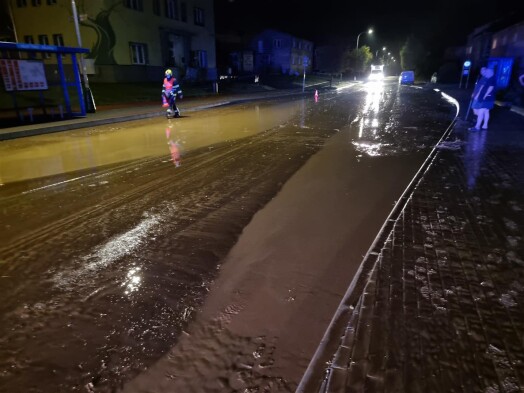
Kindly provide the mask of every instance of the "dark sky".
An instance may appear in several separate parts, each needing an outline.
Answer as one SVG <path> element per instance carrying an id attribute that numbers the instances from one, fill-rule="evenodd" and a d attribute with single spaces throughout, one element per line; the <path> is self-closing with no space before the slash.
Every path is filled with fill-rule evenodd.
<path id="1" fill-rule="evenodd" d="M 332 41 L 351 42 L 355 45 L 356 35 L 371 26 L 376 30 L 372 38 L 361 34 L 360 45 L 369 45 L 374 50 L 385 45 L 398 51 L 408 35 L 412 34 L 438 49 L 442 49 L 448 46 L 465 44 L 467 35 L 472 29 L 497 17 L 516 10 L 517 4 L 524 3 L 522 0 L 505 1 L 495 0 L 488 3 L 484 0 L 444 0 L 436 1 L 418 0 L 405 0 L 400 2 L 379 0 L 322 0 L 318 1 L 276 0 L 215 0 L 216 33 L 234 32 L 248 35 L 266 28 L 275 28 L 313 41 L 317 44 Z"/>

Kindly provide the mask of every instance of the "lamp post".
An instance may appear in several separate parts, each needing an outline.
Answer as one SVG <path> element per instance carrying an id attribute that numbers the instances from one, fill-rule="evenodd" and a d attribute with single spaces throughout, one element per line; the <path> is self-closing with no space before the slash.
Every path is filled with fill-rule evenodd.
<path id="1" fill-rule="evenodd" d="M 80 59 L 80 66 L 82 75 L 84 80 L 84 97 L 86 105 L 86 111 L 89 113 L 94 113 L 96 110 L 96 106 L 89 85 L 86 69 L 84 62 L 83 55 L 79 53 Z M 79 28 L 77 10 L 75 0 L 71 0 L 71 2 L 73 17 L 78 44 L 79 47 L 82 47 L 81 37 Z"/>
<path id="2" fill-rule="evenodd" d="M 379 49 L 376 50 L 375 58 L 378 58 L 378 55 Z M 385 45 L 382 49 L 382 51 L 385 51 L 386 49 Z"/>
<path id="3" fill-rule="evenodd" d="M 368 32 L 366 33 L 371 34 L 373 33 L 373 29 L 369 29 L 366 31 L 364 31 L 358 34 L 357 38 L 356 47 L 357 51 L 359 46 L 359 41 L 360 35 L 363 35 L 361 34 Z"/>
<path id="4" fill-rule="evenodd" d="M 368 34 L 372 34 L 373 32 L 373 28 L 372 30 L 371 28 L 366 31 L 364 31 L 362 32 L 357 35 L 356 50 L 356 56 L 358 60 L 358 55 L 359 39 L 362 34 L 367 32 Z M 355 74 L 354 79 L 356 82 L 356 76 Z"/>

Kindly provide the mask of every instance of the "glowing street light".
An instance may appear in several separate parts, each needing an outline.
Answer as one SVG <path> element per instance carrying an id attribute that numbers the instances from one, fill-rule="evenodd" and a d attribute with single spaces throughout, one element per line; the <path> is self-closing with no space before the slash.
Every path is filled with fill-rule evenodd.
<path id="1" fill-rule="evenodd" d="M 373 32 L 373 28 L 372 30 L 371 28 L 366 31 L 364 31 L 358 34 L 357 36 L 356 49 L 358 53 L 359 41 L 360 35 L 367 32 L 367 34 L 372 34 Z M 355 74 L 354 79 L 356 82 L 356 76 Z"/>
<path id="2" fill-rule="evenodd" d="M 362 36 L 362 34 L 367 32 L 367 34 L 372 34 L 373 32 L 373 28 L 372 30 L 371 28 L 366 31 L 364 31 L 358 34 L 357 37 L 356 49 L 358 50 L 359 44 L 359 40 L 361 34 Z"/>
<path id="3" fill-rule="evenodd" d="M 378 54 L 379 50 L 377 49 L 375 54 L 375 58 L 378 58 Z M 385 45 L 382 49 L 382 51 L 385 51 L 386 49 Z"/>

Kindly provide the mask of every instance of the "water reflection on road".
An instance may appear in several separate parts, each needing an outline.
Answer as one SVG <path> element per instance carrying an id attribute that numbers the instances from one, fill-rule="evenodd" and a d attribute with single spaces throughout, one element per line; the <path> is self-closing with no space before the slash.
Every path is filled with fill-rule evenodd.
<path id="1" fill-rule="evenodd" d="M 246 106 L 241 112 L 226 108 L 211 112 L 195 112 L 169 122 L 163 118 L 158 118 L 118 124 L 113 126 L 106 126 L 83 130 L 56 133 L 1 142 L 0 147 L 0 183 L 5 185 L 14 182 L 89 169 L 150 157 L 159 157 L 166 154 L 166 136 L 168 141 L 172 157 L 177 155 L 176 149 L 188 151 L 230 140 L 246 137 L 274 127 L 285 122 L 299 111 L 304 111 L 303 102 L 296 100 L 291 102 L 269 103 Z M 163 132 L 167 127 L 176 134 L 176 139 Z"/>

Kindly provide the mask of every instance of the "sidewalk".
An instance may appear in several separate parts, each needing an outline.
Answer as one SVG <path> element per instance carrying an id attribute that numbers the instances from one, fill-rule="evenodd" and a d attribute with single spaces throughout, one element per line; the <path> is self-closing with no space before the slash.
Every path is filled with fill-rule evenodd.
<path id="1" fill-rule="evenodd" d="M 475 116 L 471 113 L 468 122 L 458 121 L 436 151 L 428 169 L 424 171 L 398 210 L 363 262 L 361 274 L 353 282 L 297 392 L 472 392 L 495 393 L 524 391 L 524 248 L 522 235 L 524 231 L 524 117 L 506 108 L 495 107 L 492 111 L 489 131 L 467 132 Z M 470 95 L 455 89 L 441 89 L 462 102 L 459 118 L 464 118 Z"/>

